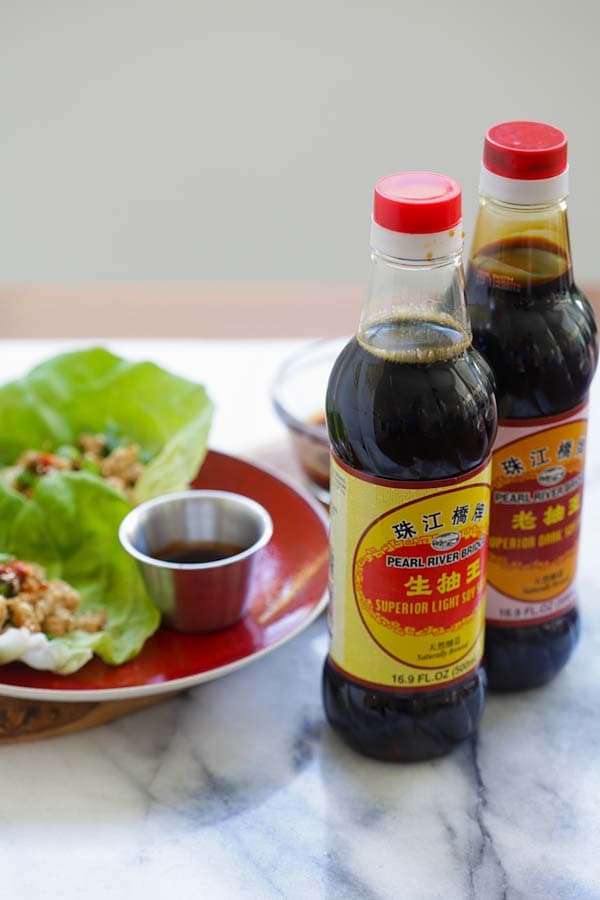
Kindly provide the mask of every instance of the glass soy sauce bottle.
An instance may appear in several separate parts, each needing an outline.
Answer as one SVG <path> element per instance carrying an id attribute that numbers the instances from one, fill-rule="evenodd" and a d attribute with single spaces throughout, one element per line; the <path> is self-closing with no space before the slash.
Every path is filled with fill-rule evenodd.
<path id="1" fill-rule="evenodd" d="M 517 121 L 495 125 L 486 133 L 480 184 L 480 203 L 467 274 L 467 291 L 474 343 L 494 370 L 500 423 L 493 459 L 485 664 L 491 690 L 510 691 L 540 686 L 551 680 L 566 664 L 577 641 L 580 627 L 574 583 L 582 499 L 588 392 L 597 362 L 596 326 L 590 304 L 574 282 L 567 219 L 567 140 L 562 130 L 543 123 Z"/>
<path id="2" fill-rule="evenodd" d="M 484 707 L 485 677 L 482 668 L 486 559 L 489 512 L 490 454 L 496 430 L 496 409 L 491 371 L 472 345 L 463 284 L 460 185 L 437 173 L 405 172 L 383 178 L 376 184 L 371 232 L 371 278 L 357 333 L 338 357 L 331 374 L 326 397 L 326 417 L 331 446 L 331 643 L 323 674 L 323 700 L 328 721 L 351 747 L 368 756 L 394 761 L 420 760 L 444 755 L 476 730 Z"/>

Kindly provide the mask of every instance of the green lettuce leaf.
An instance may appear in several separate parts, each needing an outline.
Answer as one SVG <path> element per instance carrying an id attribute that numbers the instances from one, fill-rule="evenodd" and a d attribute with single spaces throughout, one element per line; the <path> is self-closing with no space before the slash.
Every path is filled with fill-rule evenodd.
<path id="1" fill-rule="evenodd" d="M 74 444 L 81 431 L 102 432 L 116 426 L 122 436 L 138 444 L 151 459 L 135 489 L 134 498 L 137 503 L 156 495 L 184 489 L 196 474 L 205 456 L 213 407 L 204 387 L 172 374 L 149 362 L 128 362 L 100 347 L 59 355 L 34 368 L 26 377 L 0 387 L 0 465 L 9 466 L 27 449 L 54 451 L 64 444 Z"/>
<path id="2" fill-rule="evenodd" d="M 203 386 L 176 376 L 149 362 L 130 363 L 100 347 L 56 356 L 33 369 L 27 376 L 0 387 L 0 467 L 11 466 L 26 449 L 54 452 L 63 445 L 74 444 L 81 432 L 114 432 L 141 447 L 143 456 L 150 459 L 134 491 L 134 502 L 187 487 L 204 460 L 213 407 Z M 118 540 L 118 527 L 132 504 L 98 476 L 83 472 L 56 472 L 37 481 L 30 500 L 10 489 L 11 478 L 0 479 L 0 553 L 43 565 L 49 578 L 62 578 L 82 594 L 81 610 L 105 610 L 108 625 L 96 635 L 75 631 L 64 637 L 51 640 L 13 628 L 11 635 L 1 635 L 0 662 L 19 657 L 31 665 L 67 674 L 83 666 L 95 652 L 109 664 L 120 664 L 136 655 L 159 624 L 160 614 L 149 599 L 135 562 L 122 549 Z"/>
<path id="3" fill-rule="evenodd" d="M 53 639 L 42 646 L 42 661 L 37 660 L 37 665 L 67 674 L 81 667 L 95 652 L 108 664 L 120 664 L 138 654 L 145 641 L 159 627 L 160 615 L 148 596 L 136 563 L 121 547 L 118 538 L 118 527 L 131 506 L 121 494 L 95 477 L 84 472 L 52 473 L 39 481 L 31 499 L 26 499 L 0 484 L 0 552 L 16 558 L 41 564 L 49 578 L 61 578 L 78 590 L 83 598 L 78 611 L 103 610 L 107 615 L 107 623 L 103 631 L 93 634 L 75 631 L 64 637 Z M 36 666 L 36 657 L 20 657 Z M 52 661 L 48 665 L 48 649 Z"/>

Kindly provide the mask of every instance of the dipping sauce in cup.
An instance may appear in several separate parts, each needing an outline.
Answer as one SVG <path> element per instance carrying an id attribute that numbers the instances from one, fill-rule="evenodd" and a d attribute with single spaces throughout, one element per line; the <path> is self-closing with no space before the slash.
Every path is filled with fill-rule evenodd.
<path id="1" fill-rule="evenodd" d="M 260 552 L 271 539 L 273 528 L 269 514 L 260 504 L 242 495 L 221 491 L 197 490 L 169 494 L 144 503 L 130 512 L 121 524 L 119 535 L 122 546 L 138 563 L 150 595 L 163 614 L 165 624 L 180 631 L 209 632 L 232 625 L 248 611 L 252 571 Z"/>
<path id="2" fill-rule="evenodd" d="M 175 541 L 152 553 L 153 558 L 173 563 L 186 564 L 208 563 L 229 558 L 243 553 L 246 548 L 242 545 L 219 541 Z"/>

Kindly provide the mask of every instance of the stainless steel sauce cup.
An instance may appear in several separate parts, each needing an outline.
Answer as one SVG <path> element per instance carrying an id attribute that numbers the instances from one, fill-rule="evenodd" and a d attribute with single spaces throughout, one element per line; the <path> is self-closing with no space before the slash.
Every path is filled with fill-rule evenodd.
<path id="1" fill-rule="evenodd" d="M 120 525 L 119 536 L 123 548 L 137 560 L 150 595 L 163 614 L 165 623 L 179 631 L 207 632 L 226 627 L 238 621 L 247 611 L 250 598 L 251 573 L 259 553 L 269 542 L 273 530 L 272 521 L 267 511 L 258 503 L 244 496 L 223 491 L 191 490 L 162 496 L 142 504 L 129 513 Z M 176 563 L 155 558 L 152 554 L 176 542 L 189 543 L 216 542 L 241 546 L 243 550 L 235 555 L 209 562 L 195 563 Z"/>

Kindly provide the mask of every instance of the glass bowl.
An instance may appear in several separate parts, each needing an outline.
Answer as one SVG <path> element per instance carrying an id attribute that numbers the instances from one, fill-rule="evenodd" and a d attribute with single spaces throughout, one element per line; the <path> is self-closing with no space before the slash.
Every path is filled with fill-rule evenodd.
<path id="1" fill-rule="evenodd" d="M 313 494 L 323 503 L 329 504 L 329 444 L 325 421 L 325 395 L 330 372 L 337 357 L 348 341 L 347 337 L 315 341 L 303 347 L 286 360 L 276 376 L 272 391 L 272 400 L 276 413 L 288 429 L 295 452 Z"/>

